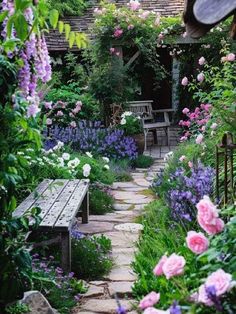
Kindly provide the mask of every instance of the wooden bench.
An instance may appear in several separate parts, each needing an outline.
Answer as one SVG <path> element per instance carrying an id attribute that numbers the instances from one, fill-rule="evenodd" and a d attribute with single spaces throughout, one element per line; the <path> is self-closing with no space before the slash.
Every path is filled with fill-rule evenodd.
<path id="1" fill-rule="evenodd" d="M 44 179 L 38 186 L 35 191 L 30 194 L 16 209 L 13 213 L 13 217 L 20 217 L 32 208 L 35 207 L 40 207 L 41 211 L 40 216 L 42 220 L 39 226 L 39 231 L 50 231 L 58 236 L 50 242 L 53 243 L 60 242 L 62 250 L 62 267 L 65 271 L 69 271 L 71 266 L 71 241 L 70 232 L 75 218 L 79 213 L 82 217 L 82 223 L 88 223 L 89 211 L 89 195 L 88 191 L 89 185 L 89 180 L 70 180 L 56 179 L 58 180 Z"/>
<path id="2" fill-rule="evenodd" d="M 158 139 L 157 138 L 156 133 L 157 129 L 162 128 L 165 130 L 166 134 L 167 142 L 168 147 L 169 145 L 169 128 L 171 123 L 170 122 L 170 113 L 175 111 L 172 109 L 166 109 L 154 110 L 152 109 L 152 105 L 153 101 L 151 100 L 147 100 L 145 101 L 135 101 L 129 102 L 127 103 L 128 107 L 127 109 L 135 114 L 140 116 L 142 119 L 142 123 L 144 134 L 145 142 L 145 146 L 144 150 L 148 149 L 147 148 L 147 138 L 148 132 L 153 131 L 154 131 L 154 140 Z"/>

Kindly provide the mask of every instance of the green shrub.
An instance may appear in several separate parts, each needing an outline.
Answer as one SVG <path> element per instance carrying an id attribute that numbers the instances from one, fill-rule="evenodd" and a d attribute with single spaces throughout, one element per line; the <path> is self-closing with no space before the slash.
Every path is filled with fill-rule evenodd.
<path id="1" fill-rule="evenodd" d="M 106 192 L 100 189 L 95 187 L 90 190 L 90 202 L 89 204 L 90 214 L 101 215 L 105 214 L 106 213 L 111 212 L 114 210 L 113 205 L 114 205 L 114 201 L 113 197 Z"/>
<path id="2" fill-rule="evenodd" d="M 141 155 L 140 155 L 134 160 L 133 165 L 134 167 L 139 168 L 149 168 L 154 162 L 153 158 L 149 156 Z"/>
<path id="3" fill-rule="evenodd" d="M 26 304 L 22 304 L 18 302 L 12 305 L 7 306 L 5 310 L 7 312 L 5 313 L 12 314 L 17 314 L 28 313 L 29 311 L 30 310 L 28 305 Z"/>
<path id="4" fill-rule="evenodd" d="M 111 249 L 111 241 L 103 235 L 99 237 L 94 236 L 89 238 L 73 239 L 72 244 L 72 270 L 79 278 L 89 280 L 101 279 L 103 276 L 109 272 L 112 266 L 112 262 L 108 254 Z"/>
<path id="5" fill-rule="evenodd" d="M 110 163 L 110 168 L 113 173 L 116 182 L 123 182 L 132 181 L 133 179 L 130 173 L 131 169 L 130 161 L 127 159 L 123 159 L 121 160 L 111 160 Z"/>

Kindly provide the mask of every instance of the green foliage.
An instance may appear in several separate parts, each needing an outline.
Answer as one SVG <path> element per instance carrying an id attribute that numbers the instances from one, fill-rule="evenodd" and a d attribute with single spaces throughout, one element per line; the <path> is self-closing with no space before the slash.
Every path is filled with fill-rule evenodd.
<path id="1" fill-rule="evenodd" d="M 57 9 L 61 16 L 68 15 L 73 15 L 77 16 L 82 14 L 83 10 L 86 9 L 88 2 L 89 1 L 83 0 L 69 0 L 65 1 L 61 0 L 48 0 L 50 8 L 52 8 Z"/>
<path id="2" fill-rule="evenodd" d="M 33 229 L 37 227 L 39 223 L 38 215 L 39 211 L 36 207 L 31 213 L 19 218 L 4 219 L 0 220 L 0 228 L 1 232 L 0 241 L 0 305 L 2 306 L 21 298 L 22 298 L 24 291 L 32 289 L 32 270 L 31 257 L 29 253 L 29 248 L 30 244 L 26 244 L 26 235 L 29 230 L 29 218 L 34 219 L 35 223 Z"/>
<path id="3" fill-rule="evenodd" d="M 108 273 L 112 266 L 112 262 L 108 254 L 111 249 L 111 241 L 103 235 L 99 237 L 83 238 L 79 240 L 73 240 L 72 243 L 73 248 L 72 251 L 72 269 L 79 277 L 79 278 L 92 280 L 95 279 L 101 279 L 104 275 Z"/>
<path id="4" fill-rule="evenodd" d="M 134 160 L 133 165 L 134 167 L 139 168 L 148 168 L 152 165 L 154 161 L 152 157 L 143 155 L 140 155 Z"/>
<path id="5" fill-rule="evenodd" d="M 122 182 L 132 181 L 133 179 L 130 173 L 131 169 L 130 161 L 126 159 L 123 159 L 119 160 L 111 160 L 110 163 L 110 168 L 114 176 L 115 180 L 115 181 Z"/>
<path id="6" fill-rule="evenodd" d="M 119 125 L 118 126 L 119 129 L 123 130 L 126 136 L 131 136 L 133 135 L 142 133 L 143 129 L 142 127 L 142 123 L 140 119 L 140 117 L 133 115 L 132 112 L 127 112 L 126 110 L 121 116 L 121 120 Z"/>
<path id="7" fill-rule="evenodd" d="M 16 303 L 12 305 L 7 306 L 5 310 L 7 312 L 5 313 L 14 314 L 19 314 L 28 313 L 29 311 L 30 310 L 28 305 L 26 304 L 22 304 L 19 302 Z"/>
<path id="8" fill-rule="evenodd" d="M 95 188 L 97 187 L 90 189 L 90 202 L 89 204 L 90 214 L 98 215 L 102 215 L 112 211 L 114 210 L 113 206 L 114 204 L 114 200 L 112 196 L 108 194 L 109 193 L 100 189 L 102 188 Z"/>

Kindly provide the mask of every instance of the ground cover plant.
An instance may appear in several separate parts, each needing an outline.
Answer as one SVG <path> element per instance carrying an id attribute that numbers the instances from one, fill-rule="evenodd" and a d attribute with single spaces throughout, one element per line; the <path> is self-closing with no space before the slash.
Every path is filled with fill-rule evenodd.
<path id="1" fill-rule="evenodd" d="M 109 188 L 106 188 L 101 186 L 95 187 L 97 186 L 90 188 L 90 201 L 89 206 L 90 214 L 101 215 L 114 211 L 114 200 L 110 192 Z"/>
<path id="2" fill-rule="evenodd" d="M 141 155 L 140 155 L 134 160 L 133 165 L 134 167 L 139 168 L 149 168 L 154 162 L 153 158 L 149 156 Z"/>

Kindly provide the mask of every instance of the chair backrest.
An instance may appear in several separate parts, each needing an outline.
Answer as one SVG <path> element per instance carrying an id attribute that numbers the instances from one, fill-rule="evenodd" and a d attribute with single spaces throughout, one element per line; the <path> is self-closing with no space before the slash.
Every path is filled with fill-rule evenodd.
<path id="1" fill-rule="evenodd" d="M 145 101 L 132 101 L 127 103 L 127 110 L 132 112 L 137 115 L 145 119 L 151 119 L 153 118 L 152 109 L 152 105 L 153 101 L 151 100 L 147 100 Z"/>

